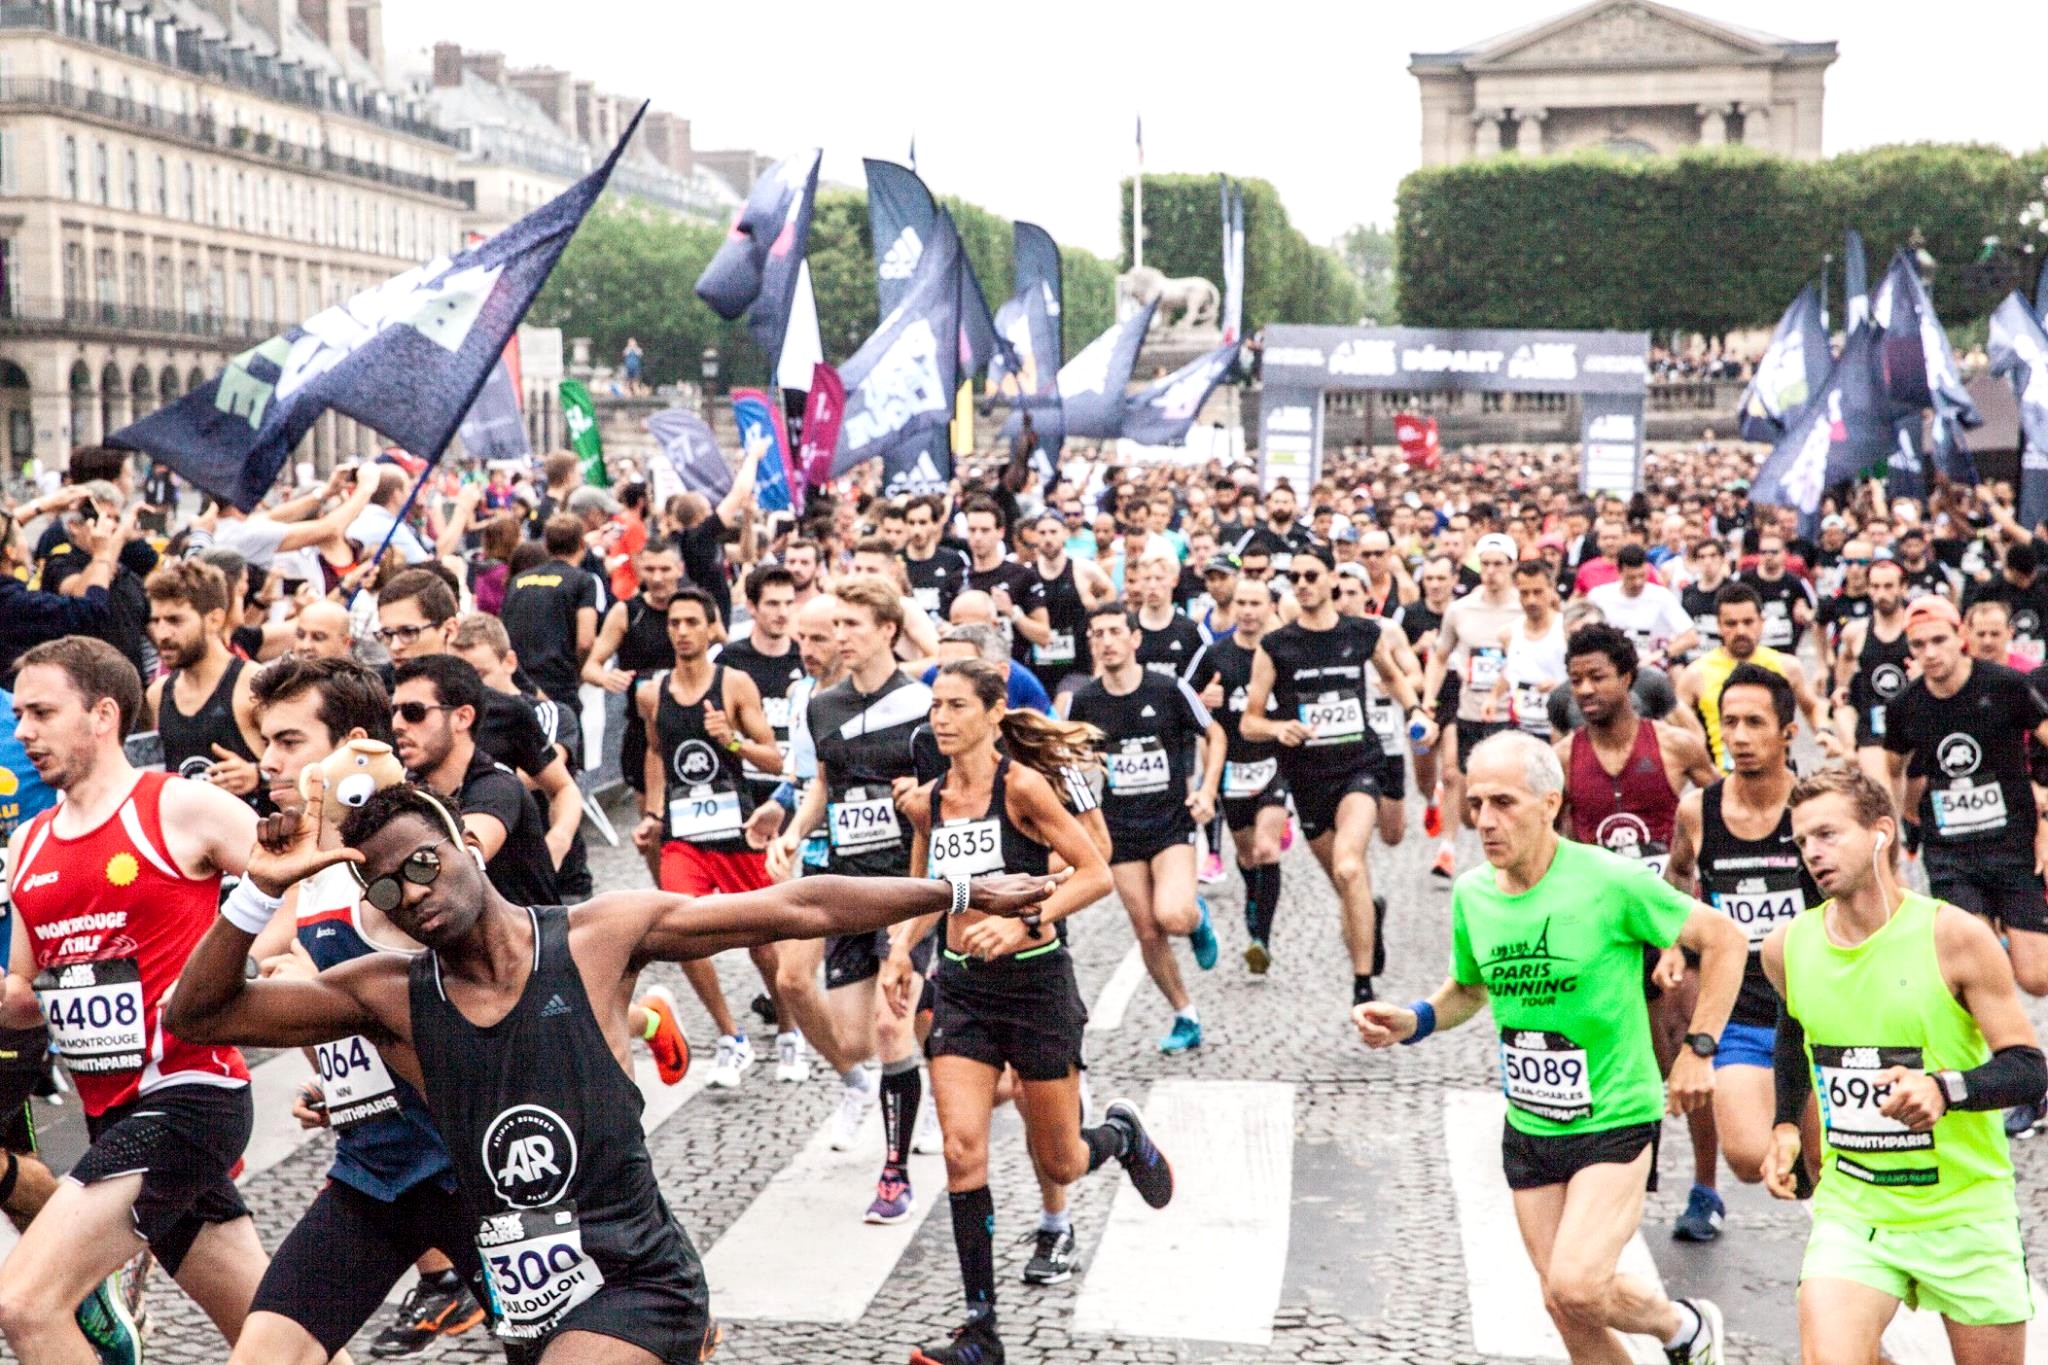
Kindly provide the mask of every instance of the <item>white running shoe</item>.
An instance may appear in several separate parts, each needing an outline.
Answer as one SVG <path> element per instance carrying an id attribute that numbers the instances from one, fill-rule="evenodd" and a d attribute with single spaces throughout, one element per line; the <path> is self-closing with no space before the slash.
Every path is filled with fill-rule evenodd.
<path id="1" fill-rule="evenodd" d="M 775 1077 L 778 1082 L 802 1083 L 810 1078 L 810 1066 L 802 1035 L 794 1031 L 778 1033 L 776 1042 L 777 1060 Z"/>
<path id="2" fill-rule="evenodd" d="M 841 1099 L 833 1117 L 829 1143 L 832 1150 L 845 1151 L 853 1149 L 859 1139 L 862 1127 L 869 1113 L 879 1106 L 879 1087 L 874 1078 L 864 1073 L 863 1083 L 855 1085 L 842 1085 Z"/>
<path id="3" fill-rule="evenodd" d="M 756 1058 L 749 1042 L 743 1037 L 727 1035 L 718 1039 L 713 1068 L 707 1082 L 710 1087 L 729 1089 L 739 1086 L 743 1075 L 756 1064 Z"/>
<path id="4" fill-rule="evenodd" d="M 915 1126 L 912 1143 L 912 1151 L 919 1154 L 942 1154 L 944 1149 L 944 1141 L 934 1097 L 927 1093 L 923 1098 Z"/>

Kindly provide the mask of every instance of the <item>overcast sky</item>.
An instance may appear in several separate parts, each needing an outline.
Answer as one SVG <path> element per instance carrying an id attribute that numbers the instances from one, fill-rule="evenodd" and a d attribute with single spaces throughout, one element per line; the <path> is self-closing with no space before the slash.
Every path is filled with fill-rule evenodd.
<path id="1" fill-rule="evenodd" d="M 858 186 L 861 156 L 902 160 L 914 133 L 920 170 L 932 188 L 1047 227 L 1058 239 L 1110 255 L 1118 248 L 1118 180 L 1133 168 L 1133 115 L 1143 112 L 1147 170 L 1261 176 L 1276 185 L 1296 225 L 1321 242 L 1364 220 L 1391 223 L 1396 185 L 1418 163 L 1419 113 L 1409 53 L 1453 49 L 1570 9 L 1519 0 L 1457 0 L 1425 5 L 1311 3 L 1307 0 L 1191 0 L 1172 6 L 1097 0 L 987 6 L 948 0 L 791 0 L 649 5 L 645 0 L 581 0 L 569 5 L 509 5 L 500 0 L 386 0 L 386 45 L 423 51 L 438 39 L 503 51 L 513 65 L 554 65 L 689 117 L 696 147 L 749 146 L 774 155 L 821 144 L 826 178 Z M 2048 5 L 2007 3 L 1943 10 L 1892 0 L 1847 7 L 1831 0 L 1702 0 L 1693 12 L 1798 40 L 1836 40 L 1841 56 L 1828 73 L 1824 139 L 1829 153 L 1900 140 L 1993 141 L 2019 149 L 2048 142 L 2048 113 L 2034 60 L 2048 37 Z M 1921 78 L 1937 86 L 1931 98 L 1906 93 Z"/>

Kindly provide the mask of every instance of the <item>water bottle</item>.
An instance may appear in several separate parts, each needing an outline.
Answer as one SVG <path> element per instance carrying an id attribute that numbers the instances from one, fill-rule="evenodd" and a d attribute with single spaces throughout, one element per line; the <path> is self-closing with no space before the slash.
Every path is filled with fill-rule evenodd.
<path id="1" fill-rule="evenodd" d="M 1427 732 L 1425 723 L 1420 719 L 1409 722 L 1408 733 L 1414 753 L 1418 756 L 1427 755 L 1430 751 L 1430 747 L 1422 743 L 1423 737 Z"/>

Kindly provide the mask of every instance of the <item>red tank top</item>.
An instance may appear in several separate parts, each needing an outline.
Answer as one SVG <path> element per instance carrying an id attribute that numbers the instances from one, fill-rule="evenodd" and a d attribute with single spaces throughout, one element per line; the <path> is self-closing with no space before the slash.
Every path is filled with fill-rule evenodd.
<path id="1" fill-rule="evenodd" d="M 85 834 L 66 838 L 53 832 L 59 806 L 38 814 L 28 827 L 13 878 L 14 904 L 29 932 L 35 963 L 37 993 L 87 1114 L 95 1115 L 172 1084 L 204 1084 L 232 1088 L 248 1084 L 249 1073 L 237 1048 L 188 1044 L 162 1028 L 163 1001 L 218 909 L 220 877 L 189 878 L 174 863 L 163 835 L 159 805 L 169 774 L 145 771 L 112 817 Z"/>
<path id="2" fill-rule="evenodd" d="M 1586 728 L 1573 733 L 1568 778 L 1574 839 L 1623 855 L 1655 860 L 1660 875 L 1671 845 L 1678 801 L 1666 774 L 1654 723 L 1639 718 L 1636 740 L 1619 775 L 1609 773 L 1602 765 Z"/>

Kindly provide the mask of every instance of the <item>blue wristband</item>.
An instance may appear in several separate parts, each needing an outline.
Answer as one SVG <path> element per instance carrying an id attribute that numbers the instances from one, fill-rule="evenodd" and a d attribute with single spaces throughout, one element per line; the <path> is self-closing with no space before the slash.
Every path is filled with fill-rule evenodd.
<path id="1" fill-rule="evenodd" d="M 799 803 L 793 785 L 786 781 L 779 784 L 772 794 L 771 799 L 784 807 L 786 814 L 793 816 Z"/>
<path id="2" fill-rule="evenodd" d="M 1421 1042 L 1433 1033 L 1437 1024 L 1437 1015 L 1433 1006 L 1428 1000 L 1418 1000 L 1409 1007 L 1416 1016 L 1416 1028 L 1411 1036 L 1402 1040 L 1403 1045 L 1411 1045 Z"/>

